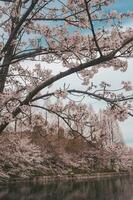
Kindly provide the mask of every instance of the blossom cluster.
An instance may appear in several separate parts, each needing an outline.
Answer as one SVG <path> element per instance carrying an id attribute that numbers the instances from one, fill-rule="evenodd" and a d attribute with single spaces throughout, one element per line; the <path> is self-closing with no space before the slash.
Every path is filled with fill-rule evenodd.
<path id="1" fill-rule="evenodd" d="M 63 90 L 59 89 L 61 90 L 56 90 L 54 93 L 54 94 L 58 99 L 60 97 L 64 99 L 67 97 L 68 93 L 66 89 L 64 90 Z"/>
<path id="2" fill-rule="evenodd" d="M 133 88 L 131 82 L 129 81 L 125 82 L 127 81 L 122 81 L 123 89 L 125 89 L 127 91 L 131 91 Z"/>

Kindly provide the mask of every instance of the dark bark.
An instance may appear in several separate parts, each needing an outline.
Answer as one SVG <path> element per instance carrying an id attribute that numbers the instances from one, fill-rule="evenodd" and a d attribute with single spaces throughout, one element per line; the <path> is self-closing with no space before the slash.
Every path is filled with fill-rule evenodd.
<path id="1" fill-rule="evenodd" d="M 11 60 L 11 57 L 13 52 L 13 48 L 11 47 L 10 47 L 7 53 L 4 58 L 3 65 L 4 65 L 0 70 L 0 93 L 2 93 L 4 89 L 6 81 L 6 79 L 7 77 L 10 64 L 9 64 Z"/>
<path id="2" fill-rule="evenodd" d="M 7 41 L 4 47 L 1 52 L 2 53 L 6 53 L 4 59 L 3 63 L 0 70 L 0 93 L 2 93 L 4 89 L 6 81 L 7 75 L 8 75 L 9 67 L 11 63 L 14 49 L 14 46 L 10 43 L 12 43 L 12 41 L 16 39 L 19 33 L 21 27 L 25 21 L 26 19 L 34 8 L 38 1 L 39 0 L 32 0 L 31 4 L 28 9 L 21 18 L 20 21 L 18 18 L 16 21 L 15 17 L 13 20 L 12 18 L 12 30 L 8 40 Z M 21 4 L 19 4 L 17 9 L 18 15 L 19 17 L 19 7 L 21 7 Z"/>

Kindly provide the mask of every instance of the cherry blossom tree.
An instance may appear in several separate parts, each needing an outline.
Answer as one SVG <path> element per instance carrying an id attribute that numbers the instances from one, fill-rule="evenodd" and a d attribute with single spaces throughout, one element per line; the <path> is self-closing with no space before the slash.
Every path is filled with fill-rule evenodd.
<path id="1" fill-rule="evenodd" d="M 44 156 L 43 158 L 42 153 L 40 147 L 32 143 L 30 137 L 24 137 L 26 136 L 21 137 L 19 133 L 19 135 L 9 134 L 5 135 L 5 137 L 1 136 L 0 141 L 0 166 L 0 172 L 1 170 L 4 172 L 8 175 L 11 176 L 18 176 L 25 177 L 30 175 L 32 171 L 36 169 L 36 167 L 37 171 L 43 162 Z"/>
<path id="2" fill-rule="evenodd" d="M 115 0 L 69 0 L 65 1 L 57 0 L 7 0 L 5 1 L 0 1 L 0 15 L 1 19 L 0 26 L 0 106 L 0 134 L 11 123 L 18 120 L 31 120 L 32 112 L 33 108 L 40 109 L 52 113 L 62 120 L 72 129 L 76 130 L 77 133 L 82 135 L 82 127 L 89 125 L 88 117 L 89 113 L 84 105 L 75 105 L 75 102 L 70 100 L 70 97 L 80 97 L 84 98 L 85 96 L 99 100 L 103 100 L 107 105 L 106 113 L 114 115 L 115 118 L 121 121 L 126 119 L 129 115 L 133 116 L 132 109 L 132 101 L 133 97 L 131 93 L 132 89 L 131 83 L 123 81 L 121 87 L 114 90 L 110 90 L 110 83 L 106 83 L 101 80 L 101 84 L 97 85 L 91 81 L 95 74 L 99 72 L 101 68 L 105 68 L 113 67 L 114 71 L 118 70 L 125 72 L 128 66 L 127 59 L 133 56 L 132 52 L 133 46 L 133 32 L 132 28 L 122 26 L 123 21 L 133 17 L 133 13 L 129 12 L 121 13 L 110 9 Z M 54 91 L 50 92 L 50 86 L 60 80 L 72 74 L 77 74 L 83 86 L 83 90 L 78 90 L 67 85 L 67 83 Z M 53 68 L 47 66 L 52 63 L 53 64 L 61 63 L 64 71 L 53 74 Z M 58 99 L 47 107 L 43 106 L 39 102 L 45 101 L 49 98 Z M 93 116 L 90 120 L 96 123 L 97 119 Z M 76 117 L 73 113 L 72 109 L 76 109 Z M 26 67 L 25 63 L 28 63 Z"/>

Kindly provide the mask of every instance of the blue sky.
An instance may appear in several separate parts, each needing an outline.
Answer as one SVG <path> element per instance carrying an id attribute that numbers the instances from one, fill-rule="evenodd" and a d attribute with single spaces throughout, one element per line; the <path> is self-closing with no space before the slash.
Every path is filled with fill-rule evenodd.
<path id="1" fill-rule="evenodd" d="M 117 3 L 113 4 L 112 9 L 116 9 L 121 12 L 126 11 L 133 11 L 133 1 L 131 0 L 116 0 L 116 2 Z"/>

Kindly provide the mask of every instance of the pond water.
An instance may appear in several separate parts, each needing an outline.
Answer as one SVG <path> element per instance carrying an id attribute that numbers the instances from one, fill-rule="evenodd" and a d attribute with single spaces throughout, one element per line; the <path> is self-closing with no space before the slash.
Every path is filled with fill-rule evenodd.
<path id="1" fill-rule="evenodd" d="M 6 185 L 0 185 L 0 200 L 133 200 L 133 177 L 122 177 L 124 178 L 120 178 L 102 179 L 98 180 L 76 181 L 58 181 L 47 183 L 14 183 Z"/>

